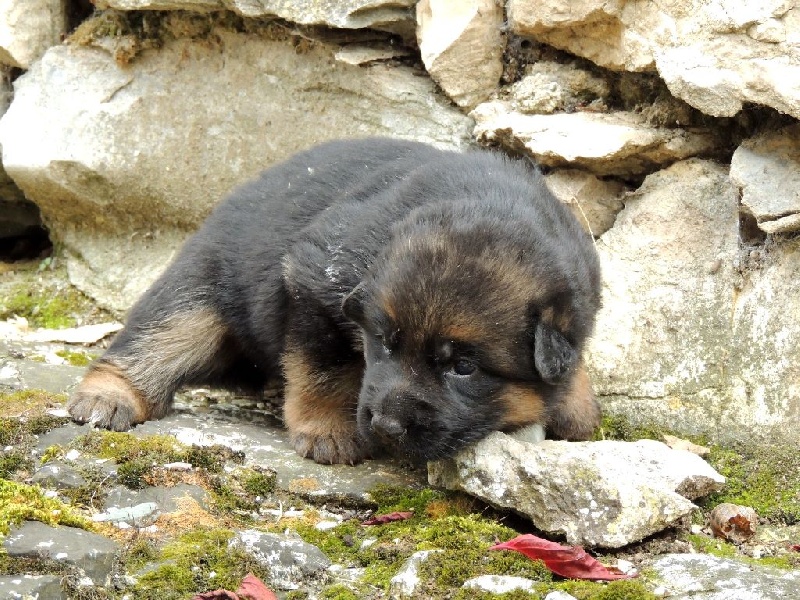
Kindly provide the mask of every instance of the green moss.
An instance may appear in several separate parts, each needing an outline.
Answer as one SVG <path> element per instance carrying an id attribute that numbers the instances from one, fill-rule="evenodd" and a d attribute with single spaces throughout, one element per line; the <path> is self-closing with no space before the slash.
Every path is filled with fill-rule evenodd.
<path id="1" fill-rule="evenodd" d="M 20 416 L 43 415 L 49 409 L 63 406 L 67 399 L 66 394 L 58 394 L 36 389 L 30 389 L 11 392 L 0 392 L 0 414 L 7 416 Z"/>
<path id="2" fill-rule="evenodd" d="M 56 355 L 64 359 L 72 366 L 83 367 L 91 363 L 95 357 L 85 352 L 79 352 L 63 349 L 55 352 Z"/>
<path id="3" fill-rule="evenodd" d="M 635 441 L 641 439 L 646 439 L 663 440 L 663 434 L 669 432 L 653 425 L 634 425 L 621 415 L 611 415 L 605 414 L 602 418 L 600 427 L 595 432 L 593 438 L 595 441 L 604 440 L 612 440 Z"/>
<path id="4" fill-rule="evenodd" d="M 0 456 L 0 479 L 10 479 L 16 474 L 21 471 L 30 471 L 34 465 L 27 452 L 17 448 L 13 448 L 10 450 L 3 450 Z"/>
<path id="5" fill-rule="evenodd" d="M 275 471 L 267 470 L 257 467 L 255 467 L 242 478 L 242 486 L 244 491 L 256 498 L 263 498 L 274 492 L 277 480 L 277 474 Z"/>
<path id="6" fill-rule="evenodd" d="M 0 534 L 4 535 L 8 534 L 10 527 L 19 524 L 25 520 L 36 520 L 51 525 L 66 525 L 90 530 L 94 527 L 91 522 L 81 516 L 70 507 L 55 499 L 46 497 L 38 486 L 31 486 L 6 480 L 0 478 Z"/>
<path id="7" fill-rule="evenodd" d="M 767 556 L 757 559 L 741 554 L 736 546 L 722 539 L 703 535 L 686 533 L 681 536 L 683 540 L 688 541 L 697 552 L 722 558 L 733 559 L 755 565 L 765 565 L 783 569 L 794 569 L 800 567 L 800 557 L 789 554 L 781 556 Z"/>
<path id="8" fill-rule="evenodd" d="M 317 597 L 321 600 L 359 600 L 360 596 L 345 586 L 340 584 L 336 584 L 322 589 L 320 593 Z M 307 598 L 307 595 L 302 597 L 303 598 Z M 288 600 L 289 596 L 287 596 L 287 600 Z M 298 600 L 302 600 L 300 597 Z"/>
<path id="9" fill-rule="evenodd" d="M 610 581 L 609 583 L 569 580 L 549 587 L 547 591 L 560 590 L 570 594 L 578 600 L 656 600 L 660 597 L 647 590 L 642 582 L 636 579 Z"/>
<path id="10" fill-rule="evenodd" d="M 67 286 L 44 285 L 40 288 L 29 285 L 22 285 L 14 288 L 4 297 L 0 299 L 0 320 L 15 317 L 23 317 L 27 319 L 30 326 L 42 328 L 59 328 L 72 327 L 76 325 L 78 316 L 91 312 L 93 305 L 89 299 L 74 288 Z"/>
<path id="11" fill-rule="evenodd" d="M 268 581 L 268 572 L 256 562 L 254 558 L 241 550 L 229 547 L 229 542 L 233 535 L 232 531 L 221 529 L 197 529 L 183 534 L 165 546 L 158 554 L 156 561 L 165 563 L 142 575 L 134 586 L 125 591 L 138 600 L 165 600 L 186 598 L 198 592 L 220 588 L 236 590 L 244 577 L 251 572 L 266 582 Z"/>
<path id="12" fill-rule="evenodd" d="M 789 445 L 757 446 L 741 446 L 734 448 L 713 447 L 707 461 L 728 479 L 726 486 L 719 492 L 709 496 L 699 502 L 701 507 L 709 509 L 720 503 L 727 502 L 751 507 L 762 517 L 771 521 L 792 524 L 800 523 L 800 455 L 796 448 Z"/>
<path id="13" fill-rule="evenodd" d="M 432 502 L 444 500 L 448 497 L 446 493 L 426 488 L 421 489 L 384 485 L 379 485 L 369 490 L 369 496 L 377 505 L 376 513 L 388 513 L 398 511 L 414 511 L 415 515 L 423 515 L 426 509 Z"/>

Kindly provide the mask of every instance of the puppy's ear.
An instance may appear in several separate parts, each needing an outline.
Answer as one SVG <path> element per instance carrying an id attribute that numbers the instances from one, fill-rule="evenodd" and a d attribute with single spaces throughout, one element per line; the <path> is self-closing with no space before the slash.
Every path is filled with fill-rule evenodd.
<path id="1" fill-rule="evenodd" d="M 342 312 L 346 318 L 358 324 L 362 324 L 365 319 L 366 289 L 363 283 L 359 283 L 342 301 Z"/>
<path id="2" fill-rule="evenodd" d="M 535 366 L 542 380 L 553 385 L 563 380 L 567 374 L 573 370 L 578 361 L 578 354 L 570 342 L 558 331 L 541 320 L 537 321 L 534 331 L 534 360 Z"/>

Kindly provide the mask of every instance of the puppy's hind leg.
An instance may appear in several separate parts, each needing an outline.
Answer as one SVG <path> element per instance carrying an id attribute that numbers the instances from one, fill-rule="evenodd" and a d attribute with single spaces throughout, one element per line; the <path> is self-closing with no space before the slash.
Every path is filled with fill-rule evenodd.
<path id="1" fill-rule="evenodd" d="M 158 318 L 142 319 L 133 314 L 126 328 L 119 334 L 105 354 L 93 364 L 69 401 L 67 409 L 76 422 L 91 422 L 100 427 L 121 431 L 147 420 L 161 417 L 168 411 L 175 391 L 182 383 L 211 376 L 236 357 L 224 355 L 228 332 L 219 316 L 207 306 L 195 306 Z"/>

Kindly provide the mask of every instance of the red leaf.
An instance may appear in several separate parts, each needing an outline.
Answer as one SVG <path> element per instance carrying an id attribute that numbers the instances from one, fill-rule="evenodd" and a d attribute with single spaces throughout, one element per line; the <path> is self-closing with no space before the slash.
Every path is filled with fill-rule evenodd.
<path id="1" fill-rule="evenodd" d="M 533 560 L 542 560 L 548 569 L 563 577 L 576 579 L 597 580 L 607 580 L 626 579 L 632 577 L 614 569 L 607 568 L 585 552 L 582 547 L 568 547 L 526 533 L 506 542 L 492 546 L 489 550 L 513 550 L 521 553 Z"/>
<path id="2" fill-rule="evenodd" d="M 278 600 L 276 594 L 266 587 L 262 581 L 250 572 L 243 580 L 237 592 L 242 599 L 253 600 Z"/>
<path id="3" fill-rule="evenodd" d="M 373 525 L 378 525 L 396 521 L 406 520 L 413 516 L 413 512 L 409 511 L 405 511 L 401 512 L 394 512 L 381 515 L 377 515 L 360 523 L 368 526 Z"/>
<path id="4" fill-rule="evenodd" d="M 259 578 L 250 573 L 243 580 L 236 593 L 224 589 L 220 589 L 195 595 L 191 600 L 278 600 L 276 595 L 268 588 L 264 584 Z"/>
<path id="5" fill-rule="evenodd" d="M 791 545 L 791 550 L 798 552 L 800 552 L 800 544 L 794 544 L 796 545 Z"/>

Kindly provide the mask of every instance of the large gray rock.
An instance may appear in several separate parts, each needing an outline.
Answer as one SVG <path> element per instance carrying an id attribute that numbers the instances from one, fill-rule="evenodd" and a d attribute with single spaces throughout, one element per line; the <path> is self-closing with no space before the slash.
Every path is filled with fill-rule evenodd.
<path id="1" fill-rule="evenodd" d="M 800 244 L 796 241 L 775 242 L 762 249 L 739 248 L 738 198 L 723 166 L 696 160 L 679 163 L 648 177 L 640 189 L 630 195 L 614 226 L 597 243 L 604 276 L 603 302 L 594 335 L 588 346 L 587 363 L 605 411 L 625 414 L 629 419 L 691 433 L 706 433 L 717 439 L 751 439 L 755 436 L 779 435 L 800 416 L 800 367 L 794 358 L 800 351 L 800 321 L 792 316 L 800 313 L 800 302 L 790 283 L 800 277 Z"/>
<path id="2" fill-rule="evenodd" d="M 504 18 L 502 5 L 494 0 L 463 0 L 456 2 L 445 0 L 421 0 L 416 7 L 417 23 L 417 36 L 422 60 L 431 76 L 458 105 L 467 109 L 472 109 L 496 90 L 503 70 L 504 37 L 501 30 Z"/>
<path id="3" fill-rule="evenodd" d="M 119 547 L 117 543 L 110 539 L 98 534 L 70 527 L 52 527 L 37 521 L 26 521 L 20 526 L 11 530 L 3 541 L 3 548 L 10 557 L 40 558 L 43 556 L 81 568 L 88 577 L 97 585 L 105 585 L 107 577 L 110 573 Z"/>
<path id="4" fill-rule="evenodd" d="M 529 36 L 588 59 L 611 69 L 636 71 L 657 69 L 672 93 L 703 112 L 715 116 L 730 116 L 736 114 L 745 102 L 764 104 L 800 118 L 800 53 L 797 42 L 800 37 L 800 11 L 791 0 L 700 2 L 693 0 L 672 0 L 668 2 L 608 2 L 604 0 L 582 0 L 566 3 L 561 0 L 509 0 L 507 7 L 510 30 L 520 35 Z"/>
<path id="5" fill-rule="evenodd" d="M 303 581 L 310 578 L 320 578 L 331 563 L 327 556 L 317 547 L 304 541 L 297 535 L 267 533 L 255 530 L 239 531 L 231 542 L 231 546 L 241 548 L 251 555 L 264 567 L 269 570 L 271 585 L 283 590 L 291 590 L 303 587 Z"/>
<path id="6" fill-rule="evenodd" d="M 330 138 L 383 135 L 427 141 L 443 147 L 460 148 L 467 143 L 471 121 L 437 96 L 433 83 L 406 66 L 387 69 L 385 65 L 356 66 L 334 61 L 337 47 L 318 42 L 299 53 L 291 42 L 221 30 L 214 31 L 219 44 L 183 39 L 167 41 L 161 49 L 144 51 L 129 67 L 121 68 L 108 53 L 98 48 L 55 46 L 16 83 L 16 97 L 0 124 L 0 138 L 6 170 L 28 196 L 38 204 L 53 237 L 63 245 L 72 281 L 107 307 L 122 312 L 157 275 L 179 245 L 225 193 L 273 163 L 301 149 Z"/>
<path id="7" fill-rule="evenodd" d="M 614 441 L 586 442 L 545 441 L 538 444 L 520 442 L 502 433 L 493 433 L 484 440 L 465 449 L 453 459 L 429 464 L 429 482 L 433 485 L 464 491 L 499 507 L 511 509 L 530 518 L 538 530 L 566 536 L 568 543 L 612 548 L 625 546 L 664 529 L 690 513 L 695 507 L 690 500 L 720 489 L 725 480 L 698 456 L 686 451 L 671 450 L 663 443 L 651 440 L 641 440 L 635 443 Z"/>
<path id="8" fill-rule="evenodd" d="M 669 554 L 657 559 L 648 567 L 654 575 L 653 584 L 659 584 L 665 595 L 674 600 L 786 600 L 797 597 L 800 586 L 800 571 L 786 571 L 703 554 Z"/>
<path id="9" fill-rule="evenodd" d="M 170 10 L 207 11 L 230 10 L 247 17 L 262 17 L 277 16 L 292 22 L 305 25 L 321 25 L 333 27 L 356 29 L 361 28 L 383 28 L 391 30 L 397 29 L 401 31 L 413 30 L 413 6 L 416 0 L 290 0 L 136 0 L 95 0 L 94 4 L 99 8 L 114 8 L 124 10 Z"/>
<path id="10" fill-rule="evenodd" d="M 29 599 L 44 600 L 67 600 L 67 594 L 63 592 L 60 583 L 60 577 L 53 575 L 21 575 L 0 575 L 0 597 L 12 600 L 25 600 Z"/>
<path id="11" fill-rule="evenodd" d="M 0 63 L 26 69 L 49 48 L 60 43 L 61 35 L 66 31 L 66 3 L 62 0 L 7 0 L 0 5 Z"/>
<path id="12" fill-rule="evenodd" d="M 470 114 L 476 121 L 474 135 L 481 142 L 501 145 L 512 151 L 520 151 L 533 157 L 538 163 L 548 166 L 576 166 L 600 175 L 621 175 L 644 174 L 681 159 L 711 153 L 716 142 L 709 132 L 654 127 L 648 124 L 643 116 L 634 112 L 600 113 L 583 112 L 548 114 L 526 114 L 513 110 L 511 103 L 504 101 L 491 101 L 479 105 Z"/>
<path id="13" fill-rule="evenodd" d="M 777 131 L 771 131 L 745 141 L 734 153 L 731 163 L 731 179 L 741 189 L 742 203 L 752 215 L 756 218 L 759 228 L 768 233 L 783 233 L 800 230 L 800 146 L 800 125 L 795 124 Z"/>

